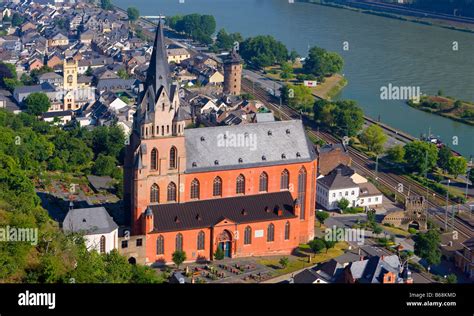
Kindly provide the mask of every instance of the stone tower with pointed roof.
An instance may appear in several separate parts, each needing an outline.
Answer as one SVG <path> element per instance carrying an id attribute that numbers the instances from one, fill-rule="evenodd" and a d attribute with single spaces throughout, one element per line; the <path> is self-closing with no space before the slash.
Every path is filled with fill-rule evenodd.
<path id="1" fill-rule="evenodd" d="M 157 184 L 170 182 L 179 183 L 179 174 L 184 168 L 185 153 L 184 136 L 185 121 L 180 116 L 179 86 L 173 83 L 168 62 L 163 29 L 163 22 L 160 21 L 157 28 L 152 54 L 143 91 L 138 99 L 137 108 L 134 118 L 133 128 L 127 148 L 124 175 L 124 202 L 132 223 L 137 222 L 142 214 L 141 204 L 150 197 L 142 195 L 141 187 L 148 187 L 150 181 Z M 132 226 L 132 232 L 141 230 L 138 225 Z"/>

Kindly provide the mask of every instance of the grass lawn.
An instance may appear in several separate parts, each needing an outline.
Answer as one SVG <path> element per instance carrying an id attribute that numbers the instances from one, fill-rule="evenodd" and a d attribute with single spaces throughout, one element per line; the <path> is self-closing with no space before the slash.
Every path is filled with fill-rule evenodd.
<path id="1" fill-rule="evenodd" d="M 383 224 L 381 227 L 388 232 L 389 232 L 396 235 L 400 235 L 406 237 L 410 236 L 410 233 L 402 229 L 394 227 L 387 226 L 383 226 Z"/>
<path id="2" fill-rule="evenodd" d="M 339 256 L 343 254 L 344 250 L 348 248 L 348 244 L 345 242 L 338 242 L 334 248 L 328 250 L 328 252 L 323 251 L 322 253 L 316 254 L 313 253 L 307 244 L 303 244 L 299 246 L 299 252 L 308 256 L 299 257 L 293 256 L 289 256 L 289 265 L 285 268 L 281 268 L 279 263 L 280 257 L 273 259 L 262 259 L 257 262 L 272 269 L 272 273 L 274 277 L 280 276 L 300 270 L 311 266 L 318 263 L 327 261 L 331 259 Z M 312 259 L 310 264 L 307 257 L 311 254 L 312 255 Z"/>

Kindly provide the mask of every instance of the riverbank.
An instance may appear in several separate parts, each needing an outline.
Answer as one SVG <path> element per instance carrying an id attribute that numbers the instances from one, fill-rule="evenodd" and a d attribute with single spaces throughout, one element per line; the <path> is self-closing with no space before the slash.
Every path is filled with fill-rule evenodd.
<path id="1" fill-rule="evenodd" d="M 407 102 L 408 105 L 416 109 L 437 115 L 465 124 L 472 126 L 474 126 L 474 103 L 465 101 L 457 100 L 451 97 L 435 96 L 422 96 L 419 102 L 411 100 Z"/>
<path id="2" fill-rule="evenodd" d="M 428 18 L 418 17 L 393 13 L 386 11 L 374 10 L 370 9 L 366 9 L 350 5 L 350 3 L 344 4 L 331 2 L 327 2 L 323 0 L 296 0 L 300 2 L 308 3 L 343 9 L 350 10 L 356 12 L 373 15 L 395 19 L 415 23 L 433 26 L 463 32 L 474 33 L 474 24 L 463 23 L 451 21 L 443 19 Z"/>

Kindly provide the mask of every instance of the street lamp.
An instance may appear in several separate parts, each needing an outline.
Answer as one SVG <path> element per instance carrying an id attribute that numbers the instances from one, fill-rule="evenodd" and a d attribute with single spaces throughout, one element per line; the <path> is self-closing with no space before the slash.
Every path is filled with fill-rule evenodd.
<path id="1" fill-rule="evenodd" d="M 447 232 L 448 213 L 449 201 L 449 191 L 450 179 L 448 179 L 447 187 L 446 198 L 446 202 L 445 219 L 445 232 Z"/>

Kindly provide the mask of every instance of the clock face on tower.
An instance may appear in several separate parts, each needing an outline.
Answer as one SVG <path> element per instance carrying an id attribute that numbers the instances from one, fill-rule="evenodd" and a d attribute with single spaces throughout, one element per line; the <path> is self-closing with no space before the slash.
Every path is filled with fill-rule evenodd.
<path id="1" fill-rule="evenodd" d="M 73 81 L 73 76 L 71 75 L 69 75 L 67 79 L 68 83 L 72 83 Z"/>

